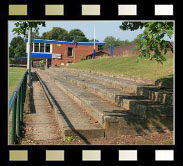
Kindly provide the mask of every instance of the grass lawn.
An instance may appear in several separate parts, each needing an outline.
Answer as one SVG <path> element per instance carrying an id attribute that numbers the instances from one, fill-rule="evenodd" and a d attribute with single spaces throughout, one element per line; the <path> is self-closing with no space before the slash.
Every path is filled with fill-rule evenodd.
<path id="1" fill-rule="evenodd" d="M 26 70 L 26 68 L 20 68 L 12 67 L 10 68 L 9 66 L 8 73 L 8 79 L 9 83 L 8 88 L 8 100 L 9 100 L 12 94 L 12 93 L 15 89 L 21 79 L 23 75 Z"/>
<path id="2" fill-rule="evenodd" d="M 131 57 L 108 57 L 97 59 L 93 59 L 79 62 L 75 64 L 69 66 L 66 68 L 70 68 L 79 69 L 85 71 L 89 71 L 102 72 L 114 74 L 121 74 L 129 76 L 134 76 L 154 81 L 158 80 L 167 81 L 173 82 L 173 56 L 172 54 L 168 54 L 165 56 L 167 60 L 163 64 L 158 64 L 156 61 L 143 59 L 138 63 L 137 62 L 137 56 Z"/>

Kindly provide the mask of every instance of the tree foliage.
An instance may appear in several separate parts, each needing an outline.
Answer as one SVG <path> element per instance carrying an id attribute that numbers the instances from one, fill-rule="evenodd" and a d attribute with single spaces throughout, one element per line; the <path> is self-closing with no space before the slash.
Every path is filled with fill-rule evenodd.
<path id="1" fill-rule="evenodd" d="M 63 41 L 67 41 L 69 40 L 69 36 L 68 31 L 62 28 L 58 27 L 53 27 L 51 31 L 45 32 L 42 34 L 42 39 L 52 40 Z"/>
<path id="2" fill-rule="evenodd" d="M 44 39 L 51 40 L 64 41 L 68 41 L 72 42 L 70 41 L 79 42 L 87 42 L 88 40 L 85 36 L 85 34 L 79 29 L 73 29 L 69 32 L 66 30 L 62 28 L 58 27 L 53 27 L 51 31 L 45 32 L 43 33 L 41 38 Z"/>
<path id="3" fill-rule="evenodd" d="M 46 26 L 44 21 L 39 22 L 35 21 L 19 21 L 15 23 L 15 27 L 16 26 L 12 31 L 14 32 L 14 34 L 22 35 L 21 34 L 25 36 L 26 36 L 29 28 L 32 28 L 30 29 L 34 30 L 34 32 L 38 32 L 39 30 L 39 26 L 43 26 L 44 27 Z"/>
<path id="4" fill-rule="evenodd" d="M 94 39 L 89 39 L 88 42 L 94 42 Z M 99 40 L 95 39 L 95 42 L 99 42 Z"/>
<path id="5" fill-rule="evenodd" d="M 11 40 L 9 48 L 9 57 L 12 58 L 16 57 L 17 56 L 24 57 L 26 54 L 26 47 L 24 39 L 22 37 L 18 36 L 19 37 L 15 37 Z"/>
<path id="6" fill-rule="evenodd" d="M 119 38 L 116 38 L 112 36 L 107 36 L 107 38 L 106 36 L 104 40 L 105 44 L 104 48 L 109 48 L 112 44 L 114 47 L 118 46 L 130 43 L 128 40 L 121 41 Z"/>
<path id="7" fill-rule="evenodd" d="M 173 47 L 170 41 L 165 40 L 164 37 L 167 35 L 171 40 L 173 33 L 173 22 L 123 22 L 121 26 L 120 25 L 120 29 L 125 30 L 129 30 L 133 31 L 135 30 L 144 28 L 144 30 L 142 34 L 138 35 L 138 36 L 136 39 L 136 47 L 138 50 L 140 52 L 137 60 L 140 61 L 142 57 L 144 57 L 151 60 L 154 59 L 159 63 L 163 63 L 166 59 L 163 55 L 164 55 L 168 52 L 166 51 L 172 51 L 173 53 Z"/>
<path id="8" fill-rule="evenodd" d="M 41 39 L 41 35 L 40 37 L 39 32 L 32 32 L 32 38 L 35 39 Z M 26 34 L 25 37 L 28 38 L 28 34 Z"/>
<path id="9" fill-rule="evenodd" d="M 38 37 L 35 35 L 39 35 L 38 31 L 39 29 L 40 24 L 41 26 L 45 26 L 45 22 L 41 21 L 43 22 L 31 21 L 19 21 L 15 23 L 15 28 L 13 28 L 12 32 L 14 32 L 14 34 L 23 35 L 26 37 L 28 36 L 28 29 L 30 29 L 34 30 L 33 35 L 33 37 Z M 18 36 L 18 37 L 13 38 L 10 44 L 9 51 L 9 55 L 10 57 L 21 56 L 25 56 L 26 51 L 26 47 L 24 39 L 22 37 Z"/>
<path id="10" fill-rule="evenodd" d="M 86 38 L 84 33 L 79 29 L 72 29 L 69 33 L 69 41 L 80 42 L 87 42 L 90 41 Z"/>

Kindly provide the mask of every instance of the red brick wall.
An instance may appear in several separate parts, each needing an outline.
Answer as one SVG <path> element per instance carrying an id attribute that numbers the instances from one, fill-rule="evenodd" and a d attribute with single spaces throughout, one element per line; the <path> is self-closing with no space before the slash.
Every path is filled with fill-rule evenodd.
<path id="1" fill-rule="evenodd" d="M 76 46 L 76 47 L 72 45 L 65 44 L 61 44 L 59 47 L 57 44 L 53 44 L 52 47 L 52 54 L 60 54 L 62 55 L 62 59 L 52 59 L 51 63 L 53 68 L 55 65 L 60 66 L 61 66 L 61 63 L 64 63 L 65 66 L 67 63 L 67 62 L 71 62 L 74 63 L 74 56 L 72 57 L 68 57 L 68 47 L 74 48 L 73 49 L 73 56 L 75 51 L 75 62 L 81 61 L 80 60 L 81 58 L 87 56 L 85 55 L 92 54 L 93 52 L 93 46 Z M 96 51 L 98 51 L 98 46 L 96 46 Z"/>

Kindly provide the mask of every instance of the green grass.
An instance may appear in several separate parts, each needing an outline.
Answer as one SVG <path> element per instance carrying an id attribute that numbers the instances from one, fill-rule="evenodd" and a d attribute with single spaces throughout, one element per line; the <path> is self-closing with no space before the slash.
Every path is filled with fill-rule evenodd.
<path id="1" fill-rule="evenodd" d="M 75 64 L 69 66 L 66 68 L 70 68 L 79 69 L 83 71 L 88 71 L 101 72 L 115 74 L 122 74 L 128 76 L 134 76 L 154 81 L 159 80 L 171 81 L 172 83 L 173 77 L 173 56 L 174 55 L 170 54 L 165 56 L 167 60 L 162 64 L 158 64 L 156 61 L 143 59 L 138 63 L 137 62 L 137 56 L 129 57 L 106 57 L 98 59 L 94 59 L 83 61 L 81 61 Z"/>
<path id="2" fill-rule="evenodd" d="M 9 100 L 12 94 L 12 93 L 15 89 L 21 79 L 23 75 L 26 70 L 26 68 L 18 68 L 12 67 L 14 68 L 9 68 L 8 71 L 8 80 L 9 78 L 8 82 L 9 80 L 8 91 L 8 100 Z"/>

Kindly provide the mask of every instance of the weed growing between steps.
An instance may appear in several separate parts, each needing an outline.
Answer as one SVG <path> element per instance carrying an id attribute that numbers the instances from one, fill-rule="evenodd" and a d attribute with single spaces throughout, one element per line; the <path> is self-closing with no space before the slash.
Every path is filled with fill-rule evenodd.
<path id="1" fill-rule="evenodd" d="M 76 137 L 74 136 L 68 136 L 64 138 L 64 141 L 68 142 L 72 142 L 76 140 Z"/>

